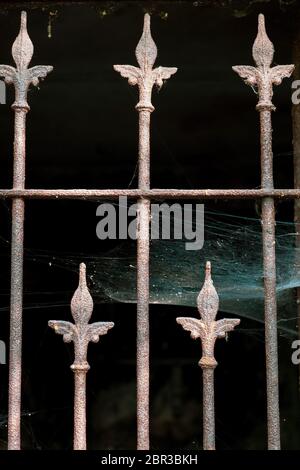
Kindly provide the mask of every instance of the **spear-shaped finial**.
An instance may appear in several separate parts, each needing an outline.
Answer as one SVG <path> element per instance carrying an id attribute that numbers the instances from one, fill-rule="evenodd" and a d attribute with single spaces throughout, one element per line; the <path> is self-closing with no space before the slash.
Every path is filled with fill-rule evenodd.
<path id="1" fill-rule="evenodd" d="M 259 101 L 256 108 L 259 111 L 267 110 L 272 111 L 276 109 L 272 102 L 273 90 L 273 85 L 279 85 L 285 77 L 289 77 L 292 73 L 294 69 L 294 64 L 282 65 L 271 67 L 274 54 L 274 48 L 272 43 L 268 37 L 265 28 L 265 22 L 264 15 L 260 14 L 258 18 L 258 33 L 253 45 L 252 52 L 253 58 L 256 64 L 256 67 L 250 66 L 233 66 L 232 69 L 244 80 L 246 84 L 253 86 L 257 86 L 258 89 Z"/>
<path id="2" fill-rule="evenodd" d="M 202 356 L 199 363 L 203 371 L 203 446 L 204 450 L 215 450 L 215 422 L 214 399 L 214 369 L 217 365 L 214 355 L 214 347 L 216 339 L 225 337 L 226 333 L 234 329 L 234 327 L 240 323 L 240 319 L 224 319 L 216 321 L 215 319 L 218 311 L 219 299 L 211 277 L 211 263 L 207 260 L 205 270 L 205 280 L 197 299 L 197 304 L 201 319 L 181 317 L 176 319 L 177 323 L 181 324 L 184 329 L 190 332 L 192 339 L 200 338 L 202 346 Z"/>
<path id="3" fill-rule="evenodd" d="M 258 31 L 257 36 L 254 42 L 252 50 L 252 54 L 255 62 L 258 67 L 270 67 L 272 63 L 274 54 L 274 47 L 267 35 L 265 27 L 265 19 L 263 14 L 259 14 L 258 21 Z"/>
<path id="4" fill-rule="evenodd" d="M 99 336 L 104 335 L 115 325 L 111 322 L 97 322 L 89 324 L 93 309 L 93 300 L 87 287 L 86 278 L 86 267 L 84 263 L 81 263 L 79 273 L 79 284 L 71 300 L 71 311 L 75 323 L 64 321 L 50 320 L 48 323 L 50 327 L 54 329 L 56 333 L 63 335 L 64 342 L 74 342 L 75 352 L 75 361 L 72 367 L 74 370 L 77 366 L 81 367 L 87 364 L 87 348 L 90 341 L 94 342 L 98 342 Z"/>
<path id="5" fill-rule="evenodd" d="M 145 13 L 143 32 L 135 52 L 136 58 L 140 68 L 129 65 L 114 65 L 114 69 L 121 74 L 122 77 L 128 78 L 128 83 L 131 85 L 139 85 L 140 100 L 136 107 L 137 110 L 147 110 L 151 112 L 154 110 L 151 100 L 152 89 L 155 83 L 159 88 L 163 85 L 163 81 L 166 80 L 178 70 L 174 67 L 158 67 L 154 69 L 153 68 L 157 55 L 157 47 L 151 35 L 150 22 L 150 15 Z"/>
<path id="6" fill-rule="evenodd" d="M 71 310 L 73 318 L 75 323 L 84 322 L 88 323 L 91 317 L 93 309 L 93 301 L 90 293 L 87 287 L 86 278 L 86 265 L 81 262 L 79 272 L 79 283 L 78 287 L 75 292 L 71 301 Z"/>
<path id="7" fill-rule="evenodd" d="M 27 29 L 27 16 L 26 12 L 22 11 L 21 16 L 21 21 L 19 33 L 12 47 L 12 55 L 14 59 L 16 65 L 19 70 L 23 70 L 27 68 L 30 62 L 33 55 L 34 49 L 32 42 L 28 34 Z"/>
<path id="8" fill-rule="evenodd" d="M 33 56 L 34 48 L 27 31 L 27 17 L 26 12 L 22 11 L 21 16 L 21 20 L 19 33 L 12 47 L 12 55 L 16 65 L 16 68 L 8 65 L 0 65 L 0 77 L 4 78 L 5 83 L 9 84 L 13 83 L 15 87 L 16 97 L 13 106 L 14 109 L 22 109 L 27 112 L 30 108 L 27 102 L 27 93 L 30 83 L 37 87 L 39 80 L 44 78 L 53 70 L 53 66 L 35 66 L 28 69 L 28 66 Z"/>
<path id="9" fill-rule="evenodd" d="M 198 296 L 197 301 L 197 305 L 200 316 L 205 322 L 209 322 L 213 321 L 216 317 L 218 309 L 219 303 L 219 298 L 212 281 L 211 274 L 211 263 L 207 260 L 205 270 L 205 280 L 202 288 Z"/>
<path id="10" fill-rule="evenodd" d="M 144 19 L 144 23 L 143 32 L 135 51 L 136 58 L 141 70 L 145 73 L 149 70 L 151 70 L 155 62 L 157 55 L 157 48 L 151 34 L 150 23 L 150 15 L 145 13 Z"/>
<path id="11" fill-rule="evenodd" d="M 197 299 L 197 305 L 200 316 L 200 320 L 189 317 L 179 317 L 176 319 L 177 323 L 181 324 L 184 329 L 190 332 L 192 338 L 195 339 L 200 338 L 202 345 L 202 357 L 199 363 L 200 367 L 215 367 L 217 363 L 214 357 L 214 346 L 216 339 L 225 337 L 226 333 L 232 330 L 240 323 L 240 319 L 224 319 L 216 321 L 215 319 L 218 311 L 219 303 L 219 298 L 213 283 L 211 276 L 211 263 L 208 261 L 205 268 L 205 280 Z"/>
<path id="12" fill-rule="evenodd" d="M 87 361 L 87 351 L 89 342 L 98 342 L 101 335 L 105 335 L 115 324 L 111 322 L 102 322 L 88 323 L 91 317 L 93 306 L 93 301 L 87 286 L 86 279 L 86 266 L 81 262 L 79 272 L 79 285 L 75 292 L 71 301 L 71 309 L 75 324 L 67 321 L 50 320 L 48 323 L 49 327 L 53 328 L 56 333 L 63 335 L 64 342 L 74 342 L 75 359 L 71 367 L 74 373 L 75 385 L 74 414 L 74 449 L 78 450 L 82 450 L 86 449 L 86 374 L 89 369 L 89 365 Z"/>

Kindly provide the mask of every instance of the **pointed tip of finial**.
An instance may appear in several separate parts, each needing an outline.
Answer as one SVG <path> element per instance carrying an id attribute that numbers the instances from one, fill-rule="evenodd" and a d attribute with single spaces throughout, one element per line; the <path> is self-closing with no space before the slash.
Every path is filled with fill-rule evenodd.
<path id="1" fill-rule="evenodd" d="M 86 267 L 85 263 L 80 263 L 79 272 L 79 282 L 81 285 L 86 283 Z"/>
<path id="2" fill-rule="evenodd" d="M 27 13 L 26 11 L 22 11 L 21 14 L 21 20 L 20 27 L 20 31 L 25 32 L 27 32 Z"/>
<path id="3" fill-rule="evenodd" d="M 145 13 L 144 18 L 144 25 L 148 27 L 149 26 L 150 28 L 150 25 L 151 17 L 149 13 Z"/>
<path id="4" fill-rule="evenodd" d="M 207 280 L 211 278 L 211 262 L 209 261 L 206 262 L 205 271 L 205 279 Z"/>
<path id="5" fill-rule="evenodd" d="M 265 19 L 264 13 L 263 15 L 261 12 L 258 16 L 258 34 L 265 36 L 269 39 L 266 32 Z"/>
<path id="6" fill-rule="evenodd" d="M 265 29 L 265 18 L 263 14 L 261 12 L 258 16 L 258 26 Z"/>
<path id="7" fill-rule="evenodd" d="M 259 14 L 258 19 L 258 31 L 257 36 L 254 42 L 252 52 L 254 60 L 257 66 L 262 67 L 270 67 L 273 61 L 274 49 L 273 45 L 268 36 L 266 32 L 265 23 L 265 18 L 263 14 Z"/>
<path id="8" fill-rule="evenodd" d="M 21 24 L 26 27 L 27 15 L 26 11 L 22 11 L 21 14 Z"/>
<path id="9" fill-rule="evenodd" d="M 149 13 L 147 13 L 144 15 L 144 19 L 143 32 L 145 34 L 150 34 L 151 36 L 151 17 Z"/>

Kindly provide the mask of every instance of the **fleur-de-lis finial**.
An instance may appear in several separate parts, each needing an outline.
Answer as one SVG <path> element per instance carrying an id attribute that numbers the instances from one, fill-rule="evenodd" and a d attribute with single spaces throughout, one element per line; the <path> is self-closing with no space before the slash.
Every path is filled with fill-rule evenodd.
<path id="1" fill-rule="evenodd" d="M 150 111 L 154 110 L 151 100 L 152 89 L 155 84 L 160 88 L 163 84 L 163 81 L 166 80 L 178 70 L 174 67 L 158 67 L 154 69 L 153 68 L 157 55 L 157 48 L 151 36 L 150 23 L 150 15 L 145 13 L 144 20 L 144 25 L 143 32 L 135 52 L 137 61 L 140 67 L 141 68 L 129 65 L 114 65 L 114 69 L 121 74 L 122 77 L 128 78 L 128 83 L 133 86 L 138 84 L 140 96 L 139 102 L 136 106 L 136 110 L 140 110 L 144 109 Z"/>
<path id="2" fill-rule="evenodd" d="M 75 358 L 74 364 L 70 367 L 74 370 L 88 370 L 89 366 L 87 362 L 87 349 L 90 341 L 97 343 L 99 340 L 99 336 L 104 335 L 115 325 L 111 322 L 97 322 L 89 324 L 93 309 L 93 301 L 86 283 L 86 267 L 84 263 L 80 263 L 79 284 L 76 290 L 71 301 L 71 311 L 75 324 L 67 321 L 49 320 L 48 325 L 58 334 L 63 335 L 64 342 L 74 342 Z"/>
<path id="3" fill-rule="evenodd" d="M 257 67 L 247 66 L 232 66 L 233 70 L 244 80 L 246 84 L 258 87 L 259 101 L 256 107 L 258 111 L 267 110 L 271 111 L 276 109 L 272 102 L 273 90 L 273 85 L 279 85 L 285 77 L 290 77 L 294 69 L 294 65 L 292 64 L 271 67 L 274 54 L 274 48 L 272 43 L 268 37 L 265 28 L 265 24 L 264 15 L 260 14 L 258 18 L 258 33 L 253 45 L 252 54 Z"/>
<path id="4" fill-rule="evenodd" d="M 0 65 L 0 77 L 4 78 L 5 83 L 10 84 L 14 83 L 16 95 L 14 104 L 11 106 L 15 109 L 22 109 L 26 111 L 30 109 L 27 100 L 27 93 L 30 83 L 37 87 L 39 80 L 44 78 L 53 70 L 53 66 L 35 66 L 28 69 L 28 67 L 33 55 L 34 48 L 27 31 L 27 21 L 26 12 L 21 12 L 21 24 L 19 33 L 12 47 L 12 55 L 16 65 L 16 68 L 8 65 Z"/>
<path id="5" fill-rule="evenodd" d="M 205 281 L 197 299 L 197 305 L 200 316 L 200 320 L 189 317 L 178 317 L 176 320 L 178 324 L 181 324 L 184 329 L 190 332 L 192 338 L 195 339 L 200 338 L 202 345 L 202 357 L 199 362 L 199 364 L 203 369 L 208 367 L 212 368 L 216 367 L 217 363 L 214 357 L 214 346 L 217 338 L 224 338 L 227 332 L 231 331 L 240 323 L 240 319 L 223 319 L 216 321 L 215 319 L 218 311 L 219 303 L 219 298 L 213 283 L 211 276 L 211 266 L 210 262 L 207 262 L 205 272 Z"/>

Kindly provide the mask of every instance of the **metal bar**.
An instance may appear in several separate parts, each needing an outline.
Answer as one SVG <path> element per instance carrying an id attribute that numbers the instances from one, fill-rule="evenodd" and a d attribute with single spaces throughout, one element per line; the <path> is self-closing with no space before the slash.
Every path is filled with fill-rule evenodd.
<path id="1" fill-rule="evenodd" d="M 203 379 L 203 444 L 203 450 L 215 450 L 215 418 L 214 395 L 214 367 L 202 367 Z"/>
<path id="2" fill-rule="evenodd" d="M 293 136 L 292 140 L 293 146 L 293 156 L 294 178 L 294 188 L 300 188 L 300 107 L 295 103 L 292 104 L 292 114 Z M 295 255 L 295 265 L 299 273 L 300 271 L 300 233 L 299 229 L 300 225 L 300 200 L 294 200 L 294 222 L 296 231 L 295 246 L 297 249 Z M 293 40 L 292 54 L 295 65 L 295 70 L 293 76 L 296 84 L 300 77 L 300 32 L 297 28 Z M 297 322 L 298 338 L 300 341 L 300 287 L 296 287 L 295 291 L 296 295 Z M 299 363 L 298 372 L 298 390 L 300 394 L 300 365 Z"/>
<path id="3" fill-rule="evenodd" d="M 146 198 L 139 198 L 138 203 L 138 226 L 137 249 L 137 449 L 148 450 L 150 445 L 149 430 L 149 333 L 149 272 L 150 250 L 149 240 L 150 218 L 150 201 Z M 154 107 L 145 105 L 137 108 L 139 115 L 139 152 L 138 156 L 139 168 L 138 185 L 140 190 L 146 190 L 150 189 L 150 115 Z"/>
<path id="4" fill-rule="evenodd" d="M 11 261 L 11 283 L 10 306 L 10 327 L 9 360 L 9 392 L 8 415 L 8 449 L 20 449 L 21 441 L 20 421 L 21 417 L 21 390 L 22 356 L 22 317 L 23 289 L 23 255 L 24 233 L 24 201 L 20 198 L 16 198 L 12 202 Z M 13 184 L 16 188 L 24 186 L 24 175 L 25 175 L 23 162 L 25 161 L 25 128 L 26 110 L 16 110 L 15 127 L 14 160 L 14 167 Z"/>
<path id="5" fill-rule="evenodd" d="M 7 199 L 19 198 L 26 199 L 46 199 L 59 200 L 63 199 L 80 200 L 116 199 L 121 196 L 126 196 L 130 198 L 163 199 L 261 199 L 267 197 L 271 197 L 277 199 L 291 200 L 300 198 L 300 189 L 192 189 L 188 190 L 176 189 L 151 189 L 147 190 L 133 189 L 56 189 L 0 189 L 0 199 Z"/>
<path id="6" fill-rule="evenodd" d="M 87 350 L 90 341 L 95 342 L 99 342 L 99 336 L 107 334 L 108 330 L 114 327 L 114 323 L 110 322 L 101 322 L 89 323 L 93 310 L 93 301 L 86 283 L 86 267 L 84 263 L 80 263 L 79 284 L 73 296 L 71 303 L 71 311 L 74 323 L 65 321 L 51 320 L 48 323 L 49 327 L 53 328 L 56 333 L 63 335 L 63 342 L 74 342 L 75 362 L 70 366 L 74 373 L 74 450 L 86 450 L 86 374 L 90 367 L 87 361 Z"/>
<path id="7" fill-rule="evenodd" d="M 74 371 L 74 431 L 73 446 L 74 450 L 86 450 L 86 375 L 88 368 L 84 368 L 82 369 L 78 367 Z"/>
<path id="8" fill-rule="evenodd" d="M 9 393 L 8 416 L 8 449 L 20 450 L 21 442 L 21 429 L 20 425 L 21 409 L 21 383 L 22 361 L 22 313 L 23 291 L 23 256 L 24 234 L 24 201 L 22 197 L 18 197 L 13 200 L 12 207 L 12 232 L 11 255 L 11 287 L 10 310 L 10 344 L 9 367 Z M 0 76 L 4 78 L 7 84 L 13 84 L 15 88 L 15 101 L 12 106 L 15 113 L 14 138 L 14 157 L 13 190 L 24 190 L 25 184 L 25 167 L 26 115 L 30 108 L 27 102 L 27 92 L 30 84 L 37 85 L 40 78 L 44 78 L 53 68 L 49 66 L 38 66 L 27 69 L 33 55 L 33 46 L 27 32 L 26 19 L 26 13 L 22 11 L 20 31 L 12 47 L 12 55 L 17 68 L 6 65 L 0 65 Z"/>
<path id="9" fill-rule="evenodd" d="M 137 252 L 137 449 L 149 450 L 149 342 L 149 257 L 150 253 L 149 240 L 150 216 L 150 201 L 146 198 L 140 198 L 138 201 L 138 223 Z M 139 112 L 139 189 L 150 189 L 150 114 L 152 110 L 148 109 L 141 109 Z"/>
<path id="10" fill-rule="evenodd" d="M 261 218 L 262 226 L 265 303 L 265 340 L 266 362 L 267 394 L 268 449 L 273 450 L 280 450 L 280 425 L 279 402 L 278 356 L 277 333 L 276 272 L 275 239 L 275 210 L 273 197 L 264 197 L 262 201 L 262 214 Z M 271 120 L 271 113 L 275 108 L 272 102 L 273 85 L 279 85 L 284 77 L 289 77 L 294 69 L 294 65 L 287 65 L 271 67 L 274 53 L 274 48 L 265 31 L 264 16 L 259 14 L 258 33 L 254 43 L 252 52 L 256 67 L 242 66 L 232 67 L 247 83 L 258 88 L 259 101 L 256 107 L 260 114 L 261 171 L 261 185 L 264 190 L 273 191 L 273 181 L 272 127 Z"/>
<path id="11" fill-rule="evenodd" d="M 265 340 L 266 362 L 267 392 L 268 445 L 268 449 L 280 450 L 280 420 L 279 397 L 278 358 L 277 331 L 277 310 L 276 287 L 276 268 L 275 237 L 275 207 L 273 198 L 263 198 L 261 218 L 262 222 L 263 250 L 264 280 Z M 273 178 L 270 166 L 272 162 L 271 123 L 271 112 L 267 111 L 260 111 L 261 135 L 261 151 L 262 173 L 262 187 L 270 187 L 273 183 Z"/>
<path id="12" fill-rule="evenodd" d="M 215 416 L 214 393 L 214 370 L 217 365 L 214 355 L 214 349 L 216 338 L 224 338 L 228 332 L 233 330 L 241 321 L 238 319 L 224 319 L 216 321 L 219 305 L 219 298 L 212 281 L 211 274 L 211 264 L 207 261 L 205 272 L 205 280 L 197 299 L 197 305 L 200 316 L 200 320 L 190 317 L 179 317 L 175 320 L 186 330 L 189 331 L 193 339 L 200 338 L 202 346 L 202 356 L 198 364 L 202 368 L 203 374 L 203 450 L 215 450 Z"/>
<path id="13" fill-rule="evenodd" d="M 149 334 L 149 254 L 150 250 L 149 241 L 150 211 L 149 199 L 139 199 L 138 204 L 138 217 L 139 235 L 137 239 L 137 449 L 142 450 L 148 450 L 150 445 L 149 430 Z"/>
<path id="14" fill-rule="evenodd" d="M 137 449 L 142 450 L 148 450 L 150 445 L 149 432 L 149 254 L 150 202 L 146 195 L 138 197 L 138 226 L 137 249 Z M 139 113 L 139 153 L 138 157 L 139 167 L 139 191 L 145 191 L 150 189 L 150 115 L 154 110 L 151 100 L 152 90 L 154 85 L 161 87 L 164 81 L 176 72 L 176 68 L 157 67 L 153 69 L 157 54 L 157 49 L 151 35 L 150 24 L 150 16 L 145 14 L 143 32 L 135 52 L 139 68 L 128 65 L 115 65 L 114 69 L 127 79 L 130 85 L 137 85 L 139 89 L 139 101 L 136 108 Z"/>

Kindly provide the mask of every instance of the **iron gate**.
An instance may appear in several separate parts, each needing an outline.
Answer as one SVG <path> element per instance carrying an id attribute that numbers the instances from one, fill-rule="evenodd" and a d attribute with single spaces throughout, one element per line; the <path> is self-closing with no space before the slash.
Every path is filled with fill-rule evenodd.
<path id="1" fill-rule="evenodd" d="M 154 109 L 151 100 L 152 89 L 155 84 L 159 87 L 178 70 L 173 67 L 153 67 L 157 56 L 157 50 L 150 31 L 150 16 L 145 14 L 143 33 L 136 49 L 136 57 L 139 67 L 128 65 L 115 65 L 114 69 L 127 79 L 130 85 L 137 85 L 139 90 L 139 101 L 136 107 L 139 117 L 139 150 L 138 154 L 139 170 L 138 189 L 87 190 L 83 189 L 64 190 L 60 189 L 45 190 L 35 189 L 25 189 L 25 166 L 26 114 L 30 110 L 27 100 L 27 92 L 31 83 L 35 86 L 52 71 L 52 66 L 35 66 L 28 69 L 33 53 L 33 46 L 27 32 L 26 13 L 22 11 L 20 31 L 12 47 L 12 53 L 16 66 L 0 65 L 0 75 L 7 83 L 15 86 L 15 101 L 12 106 L 15 118 L 14 131 L 13 189 L 0 190 L 0 198 L 12 200 L 11 271 L 9 376 L 8 449 L 20 449 L 22 348 L 24 217 L 26 199 L 70 199 L 77 200 L 116 199 L 120 196 L 126 196 L 138 200 L 137 266 L 137 449 L 149 449 L 149 254 L 150 203 L 152 199 L 261 199 L 262 205 L 261 222 L 262 226 L 265 308 L 265 346 L 266 360 L 268 449 L 280 449 L 276 291 L 275 240 L 275 199 L 294 199 L 300 197 L 300 189 L 274 189 L 273 180 L 272 134 L 271 113 L 275 108 L 272 103 L 273 85 L 279 85 L 284 77 L 289 77 L 294 70 L 294 65 L 272 66 L 274 48 L 266 33 L 263 15 L 259 15 L 257 36 L 252 51 L 256 66 L 236 66 L 232 68 L 249 85 L 257 87 L 259 100 L 256 107 L 260 120 L 261 170 L 261 189 L 246 189 L 210 190 L 150 189 L 150 117 Z M 89 368 L 87 361 L 87 349 L 90 341 L 96 342 L 114 326 L 111 322 L 89 323 L 93 308 L 93 302 L 86 284 L 85 264 L 80 265 L 79 285 L 70 304 L 74 323 L 62 321 L 50 321 L 49 326 L 63 336 L 64 341 L 74 343 L 75 359 L 73 366 L 75 384 L 74 411 L 74 449 L 86 449 L 86 374 Z M 181 317 L 176 321 L 191 333 L 192 338 L 200 338 L 202 345 L 202 357 L 199 363 L 203 371 L 203 449 L 215 449 L 214 386 L 214 369 L 217 363 L 214 357 L 214 345 L 217 338 L 221 338 L 240 323 L 238 319 L 215 320 L 218 309 L 218 297 L 211 278 L 211 266 L 207 261 L 205 281 L 197 301 L 200 319 Z"/>

